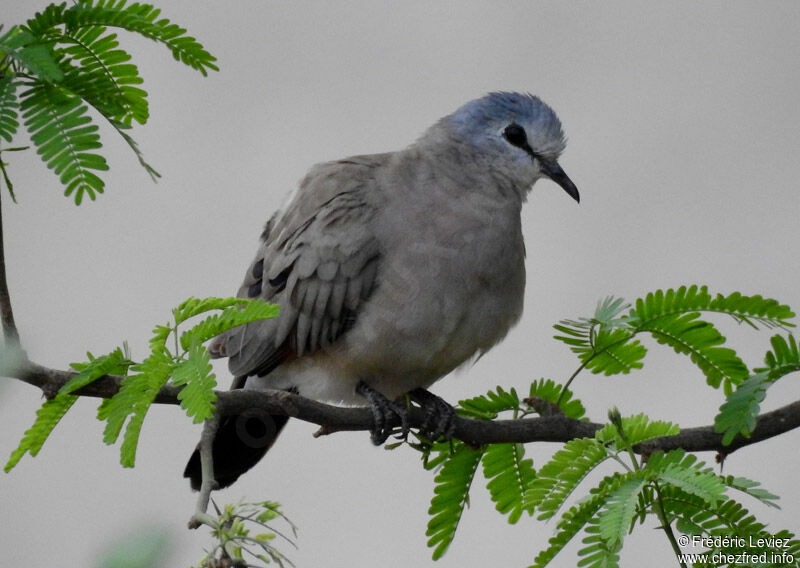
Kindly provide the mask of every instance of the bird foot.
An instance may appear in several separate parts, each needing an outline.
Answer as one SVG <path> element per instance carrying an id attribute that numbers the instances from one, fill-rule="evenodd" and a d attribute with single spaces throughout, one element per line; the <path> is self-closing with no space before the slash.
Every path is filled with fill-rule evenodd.
<path id="1" fill-rule="evenodd" d="M 360 381 L 356 387 L 356 393 L 365 397 L 368 401 L 373 414 L 374 425 L 371 431 L 371 439 L 374 445 L 382 445 L 393 433 L 398 419 L 400 423 L 400 434 L 397 438 L 405 440 L 409 434 L 408 413 L 405 405 L 389 400 L 381 393 L 363 381 Z"/>
<path id="2" fill-rule="evenodd" d="M 420 405 L 423 411 L 423 422 L 420 428 L 420 433 L 430 440 L 435 441 L 440 439 L 449 440 L 452 438 L 455 432 L 455 423 L 456 413 L 454 408 L 444 400 L 423 388 L 417 388 L 408 393 L 411 398 Z"/>

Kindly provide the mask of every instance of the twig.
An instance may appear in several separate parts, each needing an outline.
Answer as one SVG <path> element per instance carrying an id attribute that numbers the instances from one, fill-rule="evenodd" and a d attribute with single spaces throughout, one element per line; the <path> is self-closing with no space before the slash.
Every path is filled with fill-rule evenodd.
<path id="1" fill-rule="evenodd" d="M 372 412 L 367 408 L 341 407 L 321 403 L 284 391 L 260 391 L 239 389 L 230 391 L 217 391 L 217 412 L 220 417 L 255 410 L 292 417 L 326 427 L 332 431 L 367 431 L 373 427 Z M 500 420 L 488 421 L 456 416 L 454 437 L 475 446 L 494 443 L 566 442 L 574 438 L 592 437 L 604 424 L 572 419 L 561 415 L 513 420 Z M 713 451 L 726 455 L 741 448 L 776 436 L 800 427 L 800 400 L 761 415 L 750 437 L 736 437 L 729 446 L 722 446 L 722 434 L 716 432 L 713 425 L 683 429 L 678 435 L 652 440 L 635 446 L 634 451 L 640 454 L 650 454 L 656 451 L 680 448 L 690 452 Z M 26 361 L 11 375 L 46 392 L 56 392 L 76 373 L 51 369 Z M 72 394 L 110 399 L 118 390 L 123 377 L 107 375 Z M 162 404 L 180 404 L 177 396 L 181 389 L 168 385 L 160 391 L 154 402 Z M 409 426 L 418 428 L 424 423 L 424 412 L 413 406 L 409 414 Z"/>
<path id="2" fill-rule="evenodd" d="M 201 464 L 201 485 L 194 513 L 188 524 L 190 529 L 195 529 L 204 524 L 214 527 L 215 519 L 206 513 L 211 493 L 218 485 L 214 477 L 213 452 L 213 440 L 219 425 L 219 416 L 216 412 L 215 415 L 205 421 L 199 445 Z"/>
<path id="3" fill-rule="evenodd" d="M 7 282 L 4 249 L 4 237 L 2 221 L 2 195 L 0 195 L 0 319 L 2 322 L 5 343 L 7 347 L 15 348 L 20 346 L 19 335 L 14 318 L 8 286 Z"/>

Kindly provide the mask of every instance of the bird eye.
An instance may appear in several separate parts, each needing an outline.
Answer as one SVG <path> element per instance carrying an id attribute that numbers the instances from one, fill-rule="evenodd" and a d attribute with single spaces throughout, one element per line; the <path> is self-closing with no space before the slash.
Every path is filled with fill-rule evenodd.
<path id="1" fill-rule="evenodd" d="M 521 148 L 527 147 L 527 138 L 525 130 L 517 124 L 513 123 L 508 125 L 503 132 L 503 136 L 511 145 Z"/>

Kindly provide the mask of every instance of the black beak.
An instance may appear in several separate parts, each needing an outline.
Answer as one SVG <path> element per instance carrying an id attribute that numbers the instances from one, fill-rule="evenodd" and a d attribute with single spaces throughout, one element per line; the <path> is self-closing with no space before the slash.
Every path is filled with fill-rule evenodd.
<path id="1" fill-rule="evenodd" d="M 579 190 L 556 161 L 550 162 L 540 159 L 540 166 L 542 171 L 553 181 L 563 188 L 576 202 L 580 202 Z"/>

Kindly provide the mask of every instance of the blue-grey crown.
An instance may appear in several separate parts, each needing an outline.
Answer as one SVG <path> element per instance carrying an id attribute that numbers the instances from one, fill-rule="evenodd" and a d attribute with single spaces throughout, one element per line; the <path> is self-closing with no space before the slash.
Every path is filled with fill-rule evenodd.
<path id="1" fill-rule="evenodd" d="M 465 104 L 448 117 L 450 124 L 463 134 L 473 134 L 478 135 L 489 128 L 515 122 L 525 125 L 529 125 L 535 128 L 537 137 L 547 140 L 556 145 L 563 145 L 563 135 L 560 122 L 554 111 L 540 99 L 534 95 L 511 92 L 493 92 L 481 98 L 476 99 Z"/>

